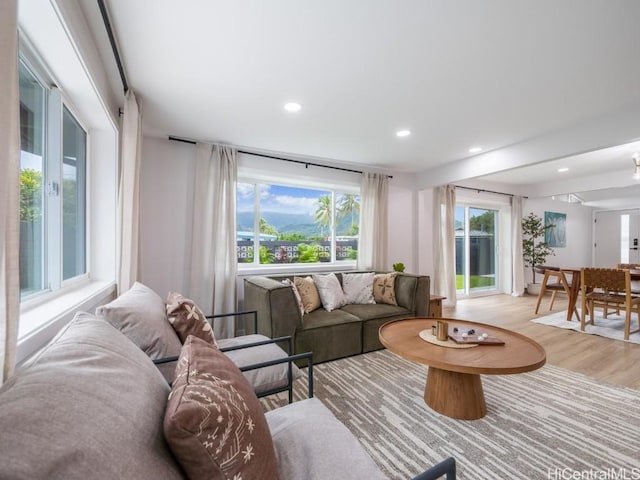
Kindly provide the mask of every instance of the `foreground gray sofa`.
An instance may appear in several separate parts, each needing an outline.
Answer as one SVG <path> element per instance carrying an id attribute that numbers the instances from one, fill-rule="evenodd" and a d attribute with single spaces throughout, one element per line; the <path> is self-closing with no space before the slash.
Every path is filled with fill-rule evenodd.
<path id="1" fill-rule="evenodd" d="M 170 387 L 150 358 L 124 335 L 104 320 L 88 314 L 79 314 L 58 335 L 0 388 L 0 478 L 16 480 L 53 479 L 76 480 L 99 479 L 126 479 L 145 480 L 182 479 L 187 478 L 164 438 L 163 423 Z M 319 400 L 311 398 L 267 412 L 266 418 L 273 441 L 280 479 L 304 479 L 349 478 L 376 479 L 384 476 L 356 439 Z M 417 478 L 430 479 L 449 471 L 449 478 L 455 477 L 455 463 L 449 460 Z"/>
<path id="2" fill-rule="evenodd" d="M 314 363 L 322 362 L 376 350 L 384 348 L 378 337 L 378 331 L 381 325 L 389 321 L 407 318 L 429 317 L 430 280 L 428 276 L 398 273 L 395 282 L 395 294 L 398 305 L 378 304 L 355 305 L 351 304 L 329 312 L 322 308 L 302 315 L 291 287 L 281 282 L 286 279 L 293 280 L 294 275 L 256 276 L 244 278 L 244 309 L 257 311 L 258 321 L 258 333 L 271 337 L 288 336 L 293 338 L 294 348 L 293 353 L 312 351 Z M 342 283 L 342 273 L 336 273 L 338 280 Z M 304 277 L 312 274 L 300 273 L 294 276 Z"/>

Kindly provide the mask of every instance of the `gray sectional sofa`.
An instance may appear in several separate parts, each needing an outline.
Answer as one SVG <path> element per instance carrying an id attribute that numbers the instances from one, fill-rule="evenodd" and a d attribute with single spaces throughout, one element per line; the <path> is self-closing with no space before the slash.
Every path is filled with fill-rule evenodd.
<path id="1" fill-rule="evenodd" d="M 150 358 L 123 334 L 102 318 L 80 313 L 48 346 L 36 355 L 0 388 L 0 478 L 16 480 L 55 480 L 120 479 L 153 480 L 184 479 L 188 477 L 188 460 L 177 457 L 165 439 L 169 392 L 175 393 Z M 310 398 L 268 412 L 263 416 L 275 455 L 277 474 L 259 478 L 302 479 L 376 479 L 385 477 L 357 440 L 318 399 Z M 455 478 L 455 460 L 448 459 L 415 478 L 420 480 L 433 479 L 446 473 L 449 479 Z M 218 463 L 205 456 L 203 475 L 189 477 L 215 479 L 232 478 L 221 473 Z M 238 370 L 233 376 L 245 382 L 245 401 L 259 402 Z M 187 454 L 202 457 L 202 448 L 193 448 Z M 259 459 L 263 451 L 257 447 L 251 454 L 252 459 Z M 227 359 L 227 368 L 238 369 Z M 197 433 L 197 432 L 182 431 L 192 437 Z"/>
<path id="2" fill-rule="evenodd" d="M 348 304 L 330 312 L 321 307 L 309 313 L 301 313 L 291 286 L 282 283 L 286 279 L 293 280 L 294 276 L 303 277 L 311 274 L 302 273 L 294 275 L 254 276 L 244 279 L 244 310 L 257 310 L 258 320 L 258 333 L 271 337 L 288 336 L 293 337 L 294 353 L 312 351 L 314 363 L 322 362 L 367 352 L 383 348 L 378 337 L 378 331 L 381 325 L 389 321 L 398 319 L 429 316 L 430 280 L 428 276 L 403 273 L 398 273 L 395 282 L 395 294 L 397 305 L 381 304 Z M 335 274 L 342 283 L 342 273 L 357 273 L 355 272 L 344 272 Z"/>

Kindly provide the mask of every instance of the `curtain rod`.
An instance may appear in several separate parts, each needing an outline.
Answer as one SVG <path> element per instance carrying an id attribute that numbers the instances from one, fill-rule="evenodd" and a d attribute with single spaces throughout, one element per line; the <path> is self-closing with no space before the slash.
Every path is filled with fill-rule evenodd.
<path id="1" fill-rule="evenodd" d="M 512 194 L 483 189 L 469 187 L 457 185 L 454 185 L 455 188 L 459 188 L 464 189 L 475 191 L 479 193 L 482 192 L 508 196 L 512 197 L 516 195 Z M 527 198 L 529 197 L 523 196 L 523 198 Z"/>
<path id="2" fill-rule="evenodd" d="M 290 162 L 305 165 L 305 168 L 312 166 L 331 169 L 353 173 L 363 174 L 362 171 L 340 167 L 326 165 L 305 161 L 286 158 L 258 153 L 249 151 L 241 150 L 236 150 L 240 153 L 267 158 Z M 197 142 L 176 137 L 170 136 L 167 138 L 171 141 L 176 141 L 195 145 Z M 387 175 L 388 178 L 394 178 L 390 175 Z"/>
<path id="3" fill-rule="evenodd" d="M 128 85 L 119 53 L 109 18 L 104 1 L 105 0 L 97 0 L 98 4 L 111 46 L 119 72 L 125 93 L 127 92 L 129 88 Z"/>

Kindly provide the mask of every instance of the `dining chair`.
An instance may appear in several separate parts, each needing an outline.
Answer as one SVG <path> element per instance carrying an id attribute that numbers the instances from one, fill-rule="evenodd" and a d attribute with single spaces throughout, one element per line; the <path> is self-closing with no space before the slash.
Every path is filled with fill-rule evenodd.
<path id="1" fill-rule="evenodd" d="M 549 305 L 549 311 L 552 310 L 555 299 L 558 292 L 569 295 L 571 285 L 564 272 L 561 271 L 559 267 L 547 266 L 542 267 L 536 267 L 538 273 L 544 273 L 544 275 L 536 304 L 535 313 L 538 313 L 542 299 L 547 291 L 551 291 L 552 293 Z"/>
<path id="2" fill-rule="evenodd" d="M 636 263 L 619 263 L 617 266 L 618 269 L 625 269 L 637 271 L 640 271 L 640 264 Z M 640 295 L 640 280 L 634 280 L 632 275 L 631 284 L 631 293 L 635 295 Z"/>
<path id="3" fill-rule="evenodd" d="M 581 331 L 584 331 L 587 323 L 594 324 L 594 307 L 602 307 L 605 319 L 608 307 L 615 306 L 625 310 L 624 339 L 628 341 L 630 333 L 640 332 L 640 328 L 630 332 L 631 316 L 634 308 L 640 323 L 640 297 L 631 296 L 630 271 L 624 269 L 602 268 L 582 268 L 581 274 L 582 309 L 581 314 Z M 586 321 L 587 308 L 589 313 L 589 321 Z"/>

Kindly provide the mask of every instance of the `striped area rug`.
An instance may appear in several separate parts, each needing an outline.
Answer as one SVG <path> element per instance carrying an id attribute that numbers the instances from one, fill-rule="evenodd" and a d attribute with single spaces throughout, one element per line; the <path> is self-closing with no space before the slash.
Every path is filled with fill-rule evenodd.
<path id="1" fill-rule="evenodd" d="M 482 377 L 488 411 L 484 418 L 472 421 L 454 420 L 432 411 L 423 401 L 426 367 L 403 359 L 385 350 L 321 364 L 314 367 L 315 394 L 357 437 L 375 461 L 392 479 L 409 479 L 447 456 L 454 456 L 458 464 L 458 478 L 464 480 L 598 478 L 640 478 L 640 391 L 600 384 L 589 378 L 549 364 L 534 372 L 514 375 Z M 267 410 L 287 403 L 284 396 L 273 396 L 261 400 Z M 295 399 L 306 398 L 306 379 L 297 381 Z"/>

